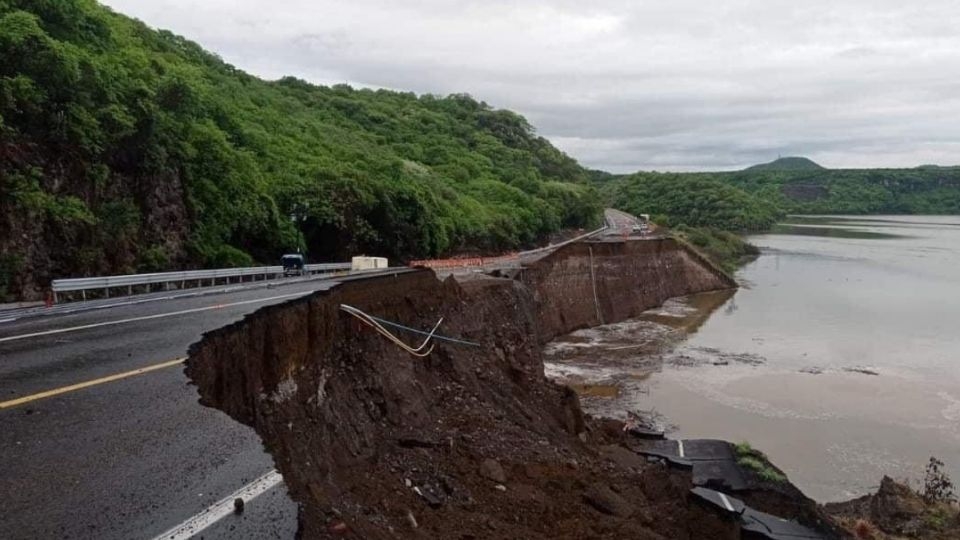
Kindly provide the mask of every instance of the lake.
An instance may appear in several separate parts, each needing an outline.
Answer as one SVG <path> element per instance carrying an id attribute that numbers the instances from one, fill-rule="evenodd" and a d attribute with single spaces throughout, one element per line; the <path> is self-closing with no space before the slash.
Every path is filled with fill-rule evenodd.
<path id="1" fill-rule="evenodd" d="M 579 387 L 587 410 L 615 415 L 629 409 L 657 415 L 676 438 L 717 438 L 748 442 L 768 455 L 808 495 L 822 502 L 847 499 L 875 490 L 883 474 L 918 482 L 931 455 L 943 460 L 954 479 L 960 478 L 960 217 L 925 216 L 797 217 L 766 234 L 750 237 L 763 253 L 736 274 L 743 286 L 733 294 L 709 294 L 673 302 L 636 320 L 599 330 L 583 331 L 575 341 L 601 344 L 615 335 L 614 343 L 636 343 L 637 350 L 600 359 L 559 354 L 564 345 L 548 350 L 548 374 Z"/>

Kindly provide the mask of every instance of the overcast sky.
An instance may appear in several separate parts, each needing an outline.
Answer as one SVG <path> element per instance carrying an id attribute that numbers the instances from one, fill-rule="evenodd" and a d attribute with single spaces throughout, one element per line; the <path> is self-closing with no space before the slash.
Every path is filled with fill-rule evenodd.
<path id="1" fill-rule="evenodd" d="M 914 166 L 927 163 L 960 164 L 960 4 L 954 0 L 709 0 L 540 0 L 518 1 L 484 0 L 348 0 L 100 0 L 116 10 L 191 38 L 241 69 L 271 80 L 289 74 L 321 84 L 344 83 L 439 94 L 466 92 L 497 107 L 513 109 L 526 116 L 544 136 L 585 165 L 610 171 L 734 169 L 788 155 L 805 155 L 828 167 Z"/>

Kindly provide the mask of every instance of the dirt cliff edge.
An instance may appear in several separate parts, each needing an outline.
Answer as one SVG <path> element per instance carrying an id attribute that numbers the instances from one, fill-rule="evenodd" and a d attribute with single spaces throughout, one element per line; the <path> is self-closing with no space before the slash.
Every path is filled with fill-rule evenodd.
<path id="1" fill-rule="evenodd" d="M 439 281 L 430 270 L 416 270 L 340 284 L 328 291 L 259 310 L 242 321 L 210 333 L 191 349 L 186 371 L 199 388 L 201 401 L 256 429 L 284 477 L 292 498 L 300 504 L 300 534 L 306 538 L 740 538 L 739 525 L 690 501 L 691 474 L 630 452 L 621 423 L 584 417 L 575 393 L 545 378 L 540 348 L 549 337 L 583 326 L 623 319 L 673 296 L 730 285 L 708 270 L 689 267 L 698 263 L 676 246 L 651 244 L 640 247 L 589 244 L 528 268 L 518 280 L 487 278 Z M 410 328 L 429 330 L 442 317 L 439 333 L 458 342 L 438 341 L 429 357 L 416 358 L 341 309 L 344 304 Z M 418 343 L 423 337 L 396 330 L 409 343 Z"/>

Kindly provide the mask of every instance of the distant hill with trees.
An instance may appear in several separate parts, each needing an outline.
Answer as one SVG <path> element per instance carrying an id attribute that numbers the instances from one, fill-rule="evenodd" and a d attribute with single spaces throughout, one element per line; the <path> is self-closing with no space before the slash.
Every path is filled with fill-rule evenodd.
<path id="1" fill-rule="evenodd" d="M 743 256 L 752 254 L 753 250 L 731 233 L 757 232 L 766 230 L 787 214 L 960 214 L 960 168 L 926 166 L 909 169 L 827 169 L 805 158 L 782 158 L 771 163 L 733 172 L 695 173 L 661 173 L 645 172 L 619 176 L 592 175 L 608 204 L 635 213 L 650 213 L 657 222 L 670 225 L 729 269 Z"/>
<path id="2" fill-rule="evenodd" d="M 782 215 L 789 213 L 805 214 L 960 214 L 960 167 L 925 166 L 907 169 L 826 169 L 809 160 L 782 162 L 801 158 L 783 158 L 771 163 L 731 172 L 675 173 L 641 173 L 607 178 L 593 177 L 608 202 L 645 213 L 662 214 L 670 224 L 707 225 L 730 231 L 762 230 Z M 692 200 L 686 201 L 681 194 L 687 194 Z"/>

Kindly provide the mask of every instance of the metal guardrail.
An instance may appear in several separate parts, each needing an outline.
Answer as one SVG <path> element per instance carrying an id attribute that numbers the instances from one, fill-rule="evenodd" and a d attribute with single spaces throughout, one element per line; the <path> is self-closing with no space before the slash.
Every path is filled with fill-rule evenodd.
<path id="1" fill-rule="evenodd" d="M 409 266 L 421 266 L 438 270 L 443 270 L 469 268 L 514 267 L 519 266 L 523 258 L 560 248 L 568 244 L 586 239 L 601 233 L 610 228 L 607 224 L 602 227 L 562 242 L 530 250 L 492 257 L 473 257 L 446 259 L 418 260 L 410 261 Z"/>
<path id="2" fill-rule="evenodd" d="M 610 228 L 608 224 L 607 224 L 595 230 L 578 236 L 556 244 L 550 245 L 535 249 L 521 252 L 519 253 L 520 257 L 534 255 L 545 251 L 554 250 L 572 243 L 578 242 L 594 236 L 603 232 Z"/>
<path id="3" fill-rule="evenodd" d="M 252 267 L 200 270 L 96 277 L 60 279 L 51 282 L 54 303 L 58 301 L 58 293 L 80 291 L 86 297 L 85 290 L 103 290 L 106 297 L 112 288 L 127 288 L 130 293 L 135 286 L 166 284 L 169 289 L 170 284 L 179 283 L 182 289 L 188 283 L 210 281 L 212 285 L 218 280 L 229 281 L 234 278 L 238 278 L 264 276 L 265 279 L 283 274 L 283 266 Z M 304 272 L 310 274 L 350 270 L 351 263 L 304 264 Z"/>

